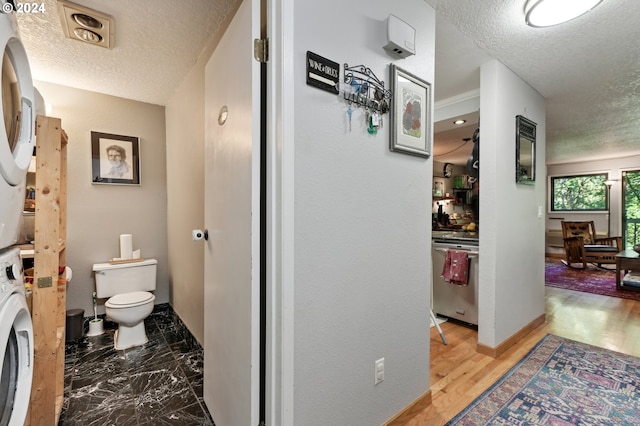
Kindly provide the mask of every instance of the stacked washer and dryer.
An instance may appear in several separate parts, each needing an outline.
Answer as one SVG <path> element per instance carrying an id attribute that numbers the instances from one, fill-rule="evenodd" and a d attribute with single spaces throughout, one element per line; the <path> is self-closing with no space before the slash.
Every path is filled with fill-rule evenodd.
<path id="1" fill-rule="evenodd" d="M 33 328 L 25 296 L 22 262 L 19 249 L 11 246 L 18 242 L 25 195 L 26 175 L 29 163 L 33 153 L 35 123 L 34 90 L 31 74 L 25 50 L 18 36 L 17 22 L 13 13 L 0 13 L 0 46 L 3 52 L 1 89 L 2 93 L 0 132 L 0 368 L 1 372 L 0 387 L 0 425 L 23 425 L 28 411 L 33 371 Z M 4 6 L 12 1 L 0 0 L 1 10 L 7 10 Z"/>

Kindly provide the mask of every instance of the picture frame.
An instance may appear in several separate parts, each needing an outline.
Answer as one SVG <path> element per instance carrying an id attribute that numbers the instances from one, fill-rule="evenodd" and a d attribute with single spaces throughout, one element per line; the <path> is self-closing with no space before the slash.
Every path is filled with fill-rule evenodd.
<path id="1" fill-rule="evenodd" d="M 435 177 L 437 178 L 433 178 L 433 191 L 432 193 L 433 197 L 445 197 L 445 182 L 444 178 L 439 178 Z"/>
<path id="2" fill-rule="evenodd" d="M 413 74 L 406 71 L 392 63 L 390 66 L 391 88 L 393 99 L 391 103 L 390 118 L 391 125 L 390 146 L 391 151 L 398 152 L 425 158 L 429 158 L 431 153 L 432 139 L 432 89 L 431 84 Z"/>
<path id="3" fill-rule="evenodd" d="M 516 183 L 523 184 L 534 185 L 536 177 L 535 171 L 536 167 L 536 130 L 537 124 L 523 116 L 517 114 L 516 119 L 516 148 L 515 177 Z"/>
<path id="4" fill-rule="evenodd" d="M 92 178 L 92 184 L 140 185 L 140 150 L 138 137 L 120 135 L 91 131 Z"/>

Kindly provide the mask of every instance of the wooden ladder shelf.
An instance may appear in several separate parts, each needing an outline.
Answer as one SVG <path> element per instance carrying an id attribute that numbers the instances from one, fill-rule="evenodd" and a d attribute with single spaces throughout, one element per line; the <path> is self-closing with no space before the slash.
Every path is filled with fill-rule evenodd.
<path id="1" fill-rule="evenodd" d="M 59 280 L 59 268 L 66 265 L 66 241 L 67 161 L 67 135 L 61 128 L 61 119 L 43 116 L 38 116 L 36 120 L 36 193 L 34 259 L 34 274 L 32 304 L 32 317 L 34 332 L 34 371 L 29 415 L 26 424 L 37 426 L 57 425 L 63 404 L 66 306 L 66 280 Z"/>

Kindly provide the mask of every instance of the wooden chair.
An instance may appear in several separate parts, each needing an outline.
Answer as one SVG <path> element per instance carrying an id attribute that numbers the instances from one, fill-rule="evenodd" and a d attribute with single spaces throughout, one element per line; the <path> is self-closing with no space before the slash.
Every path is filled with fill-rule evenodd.
<path id="1" fill-rule="evenodd" d="M 603 264 L 616 264 L 616 254 L 622 251 L 622 238 L 618 237 L 596 238 L 595 226 L 593 221 L 571 222 L 561 221 L 566 259 L 562 261 L 568 266 L 572 268 L 574 263 L 582 263 L 582 268 L 586 268 L 587 262 L 596 264 L 599 266 Z"/>

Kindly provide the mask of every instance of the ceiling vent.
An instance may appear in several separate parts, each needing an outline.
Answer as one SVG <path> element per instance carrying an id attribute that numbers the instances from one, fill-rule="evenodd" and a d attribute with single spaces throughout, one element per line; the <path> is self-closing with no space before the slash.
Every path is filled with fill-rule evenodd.
<path id="1" fill-rule="evenodd" d="M 62 28 L 66 37 L 84 42 L 90 44 L 103 47 L 110 49 L 114 47 L 114 21 L 112 17 L 101 12 L 90 9 L 80 5 L 63 0 L 58 0 L 58 7 Z"/>

